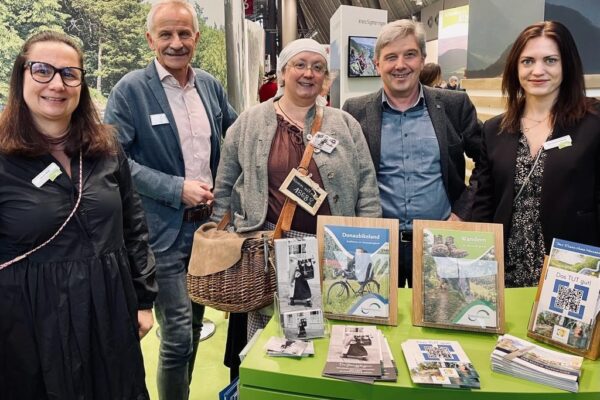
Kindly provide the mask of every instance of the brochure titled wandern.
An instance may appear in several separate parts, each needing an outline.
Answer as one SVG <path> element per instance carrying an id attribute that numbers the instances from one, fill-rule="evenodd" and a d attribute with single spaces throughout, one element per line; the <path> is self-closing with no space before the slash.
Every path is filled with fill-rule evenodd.
<path id="1" fill-rule="evenodd" d="M 454 341 L 414 340 L 407 340 L 401 345 L 410 374 L 412 381 L 417 384 L 433 385 L 451 388 L 480 388 L 479 376 L 473 365 L 458 342 Z"/>
<path id="2" fill-rule="evenodd" d="M 275 252 L 277 271 L 277 280 L 280 320 L 285 337 L 289 339 L 310 339 L 324 336 L 324 324 L 321 295 L 320 274 L 317 251 L 317 240 L 313 236 L 300 239 L 281 239 L 275 240 Z"/>
<path id="3" fill-rule="evenodd" d="M 535 311 L 532 331 L 537 334 L 569 347 L 580 350 L 586 350 L 590 345 L 598 313 L 600 309 L 600 248 L 576 243 L 558 239 L 554 239 L 537 307 Z"/>
<path id="4" fill-rule="evenodd" d="M 324 310 L 328 313 L 343 315 L 365 317 L 389 317 L 390 309 L 390 247 L 389 230 L 382 228 L 324 225 L 323 280 Z"/>
<path id="5" fill-rule="evenodd" d="M 495 237 L 493 232 L 434 228 L 427 227 L 423 231 L 422 285 L 423 295 L 423 321 L 429 323 L 485 328 L 496 328 L 498 324 L 498 264 L 495 252 Z"/>

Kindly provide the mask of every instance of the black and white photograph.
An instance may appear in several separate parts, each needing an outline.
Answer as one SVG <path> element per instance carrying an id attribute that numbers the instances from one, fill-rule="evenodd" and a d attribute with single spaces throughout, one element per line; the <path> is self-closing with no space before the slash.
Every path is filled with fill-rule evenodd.
<path id="1" fill-rule="evenodd" d="M 381 346 L 379 340 L 379 333 L 375 326 L 358 326 L 336 325 L 332 327 L 328 356 L 324 373 L 334 375 L 348 375 L 381 377 L 382 373 L 382 365 L 381 367 L 382 355 Z"/>
<path id="2" fill-rule="evenodd" d="M 324 332 L 319 264 L 317 254 L 317 243 L 316 238 L 309 237 L 300 239 L 279 239 L 275 241 L 275 256 L 277 272 L 279 307 L 282 325 L 286 338 L 298 338 L 305 339 L 323 336 Z"/>

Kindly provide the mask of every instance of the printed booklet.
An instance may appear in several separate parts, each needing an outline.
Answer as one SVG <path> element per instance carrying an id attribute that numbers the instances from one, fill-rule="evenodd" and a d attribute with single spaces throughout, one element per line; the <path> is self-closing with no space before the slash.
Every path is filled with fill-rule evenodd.
<path id="1" fill-rule="evenodd" d="M 380 334 L 378 330 L 375 326 L 361 326 L 333 325 L 331 332 L 330 341 L 327 359 L 323 374 L 325 376 L 367 383 L 372 383 L 383 375 L 382 364 L 382 348 L 380 342 Z"/>
<path id="2" fill-rule="evenodd" d="M 279 303 L 280 322 L 286 339 L 310 339 L 324 336 L 324 324 L 321 295 L 320 272 L 317 249 L 317 239 L 312 237 L 297 239 L 281 239 L 275 240 L 275 258 L 277 270 L 277 287 Z"/>
<path id="3" fill-rule="evenodd" d="M 600 306 L 600 248 L 576 243 L 554 238 L 537 307 L 533 314 L 533 323 L 532 332 L 543 337 L 579 351 L 585 351 L 590 347 Z"/>
<path id="4" fill-rule="evenodd" d="M 579 356 L 570 355 L 544 348 L 522 339 L 506 334 L 499 337 L 491 358 L 493 371 L 500 372 L 572 392 L 577 392 L 580 377 L 583 358 Z"/>
<path id="5" fill-rule="evenodd" d="M 420 384 L 440 386 L 450 388 L 480 388 L 479 376 L 476 370 L 458 342 L 454 341 L 416 340 L 411 339 L 402 343 L 402 347 L 404 355 L 413 383 Z"/>
<path id="6" fill-rule="evenodd" d="M 267 342 L 264 348 L 269 356 L 278 357 L 289 357 L 296 358 L 305 357 L 311 355 L 314 355 L 314 348 L 310 342 L 312 348 L 308 350 L 309 342 L 298 340 L 293 340 L 272 336 Z M 312 349 L 312 354 L 310 352 Z"/>

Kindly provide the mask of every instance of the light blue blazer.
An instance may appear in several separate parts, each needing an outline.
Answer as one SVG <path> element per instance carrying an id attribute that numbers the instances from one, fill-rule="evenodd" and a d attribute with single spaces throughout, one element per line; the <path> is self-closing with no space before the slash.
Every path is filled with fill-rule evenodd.
<path id="1" fill-rule="evenodd" d="M 173 244 L 182 226 L 184 207 L 181 198 L 185 173 L 185 168 L 179 136 L 173 115 L 153 61 L 146 69 L 133 71 L 124 76 L 111 91 L 105 113 L 105 122 L 114 125 L 118 131 L 118 137 L 128 157 L 134 183 L 143 203 L 149 231 L 150 244 L 154 252 L 163 252 Z M 225 91 L 218 81 L 209 74 L 196 68 L 195 85 L 208 115 L 211 128 L 211 154 L 210 165 L 215 180 L 220 154 L 220 142 L 227 129 L 237 119 L 237 114 L 228 102 Z M 152 125 L 151 115 L 165 114 L 169 124 Z"/>

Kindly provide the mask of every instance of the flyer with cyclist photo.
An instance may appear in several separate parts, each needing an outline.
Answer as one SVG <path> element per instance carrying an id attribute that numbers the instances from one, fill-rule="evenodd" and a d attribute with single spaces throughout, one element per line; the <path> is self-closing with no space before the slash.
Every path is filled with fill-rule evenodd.
<path id="1" fill-rule="evenodd" d="M 392 260 L 397 261 L 397 256 L 391 257 L 391 238 L 390 229 L 384 226 L 351 226 L 347 224 L 331 224 L 325 223 L 322 227 L 322 255 L 323 277 L 322 287 L 323 299 L 323 305 L 326 316 L 336 319 L 361 320 L 382 323 L 390 323 L 391 318 L 396 316 L 396 309 L 392 311 L 391 306 L 392 292 L 394 300 L 397 292 L 391 288 L 396 289 L 396 283 L 391 282 Z M 397 278 L 397 272 L 392 275 Z"/>

